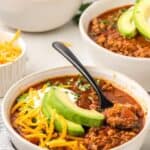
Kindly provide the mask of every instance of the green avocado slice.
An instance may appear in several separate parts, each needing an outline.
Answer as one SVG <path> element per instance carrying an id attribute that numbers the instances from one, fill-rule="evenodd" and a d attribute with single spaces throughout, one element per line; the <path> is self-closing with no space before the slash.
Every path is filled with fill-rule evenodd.
<path id="1" fill-rule="evenodd" d="M 142 0 L 137 3 L 135 5 L 133 17 L 135 24 L 139 32 L 145 37 L 149 39 L 150 39 L 150 1 L 148 0 Z"/>
<path id="2" fill-rule="evenodd" d="M 84 133 L 84 128 L 79 124 L 72 122 L 68 120 L 66 120 L 67 126 L 67 131 L 69 135 L 76 136 L 82 136 Z M 48 103 L 49 99 L 48 100 L 47 95 L 45 95 L 42 102 L 42 111 L 45 116 L 50 119 L 51 117 L 51 116 L 53 109 L 51 107 Z M 57 116 L 56 114 L 55 123 L 54 122 L 55 126 L 55 129 L 59 132 L 63 131 L 62 130 L 61 122 L 60 122 L 58 117 Z"/>
<path id="3" fill-rule="evenodd" d="M 130 8 L 120 16 L 120 17 L 117 24 L 118 28 L 119 31 L 121 35 L 127 38 L 130 38 L 134 37 L 137 33 L 136 27 L 133 20 L 133 16 L 134 8 L 132 7 Z"/>
<path id="4" fill-rule="evenodd" d="M 89 110 L 83 109 L 77 106 L 75 103 L 71 102 L 67 94 L 64 92 L 59 88 L 52 88 L 50 92 L 46 93 L 44 97 L 44 101 L 47 101 L 47 105 L 52 107 L 52 108 L 56 110 L 56 112 L 64 116 L 66 119 L 79 124 L 90 127 L 96 127 L 101 126 L 104 120 L 104 115 L 94 110 Z"/>

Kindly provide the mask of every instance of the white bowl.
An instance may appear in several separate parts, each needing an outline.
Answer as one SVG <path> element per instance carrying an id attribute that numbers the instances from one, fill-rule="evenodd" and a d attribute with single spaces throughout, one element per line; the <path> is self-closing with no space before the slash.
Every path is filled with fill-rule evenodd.
<path id="1" fill-rule="evenodd" d="M 88 8 L 87 9 L 83 14 L 81 17 L 80 22 L 80 26 L 79 24 L 81 34 L 85 43 L 87 46 L 88 52 L 91 57 L 93 60 L 94 64 L 98 66 L 101 65 L 102 65 L 126 74 L 134 79 L 139 82 L 142 86 L 148 90 L 150 90 L 150 58 L 139 58 L 124 56 L 110 51 L 104 48 L 97 44 L 88 36 L 87 32 L 90 21 L 95 17 L 106 11 L 116 7 L 123 6 L 128 4 L 132 4 L 136 1 L 134 0 L 101 0 L 97 1 Z"/>
<path id="2" fill-rule="evenodd" d="M 23 76 L 25 72 L 25 64 L 26 60 L 25 51 L 26 51 L 25 42 L 20 38 L 16 41 L 16 45 L 17 43 L 21 48 L 22 52 L 20 56 L 15 60 L 12 62 L 4 64 L 0 64 L 0 97 L 3 97 L 8 89 L 9 89 L 11 85 L 22 77 L 23 77 Z M 3 41 L 11 40 L 13 38 L 14 34 L 13 33 L 3 32 L 5 31 L 0 31 L 0 42 Z"/>
<path id="3" fill-rule="evenodd" d="M 0 0 L 1 5 L 0 6 L 0 20 L 5 24 L 10 27 L 19 29 L 23 31 L 34 32 L 40 32 L 50 30 L 58 27 L 63 25 L 71 19 L 78 9 L 81 3 L 81 0 Z"/>
<path id="4" fill-rule="evenodd" d="M 58 68 L 41 72 L 30 75 L 21 80 L 11 87 L 5 97 L 2 106 L 2 116 L 5 126 L 6 126 L 12 141 L 19 150 L 28 150 L 26 149 L 33 150 L 40 150 L 42 149 L 36 146 L 37 145 L 32 144 L 21 137 L 12 127 L 10 121 L 10 110 L 13 103 L 17 96 L 23 91 L 29 87 L 47 79 L 60 76 L 71 75 L 80 74 L 72 67 L 61 67 L 63 68 Z M 97 68 L 87 67 L 87 68 L 91 74 L 95 77 L 97 77 L 107 79 L 111 81 L 115 84 L 121 89 L 133 96 L 142 107 L 146 114 L 145 115 L 145 123 L 143 128 L 139 134 L 131 140 L 128 142 L 122 145 L 112 149 L 115 150 L 139 150 L 144 140 L 145 136 L 148 132 L 149 125 L 150 121 L 150 104 L 149 102 L 150 98 L 144 89 L 134 81 L 125 76 L 113 71 L 107 70 L 105 70 L 101 68 Z"/>

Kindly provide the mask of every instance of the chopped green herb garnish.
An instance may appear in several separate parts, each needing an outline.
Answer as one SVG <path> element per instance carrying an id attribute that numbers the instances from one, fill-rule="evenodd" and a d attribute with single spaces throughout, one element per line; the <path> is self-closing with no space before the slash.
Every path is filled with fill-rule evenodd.
<path id="1" fill-rule="evenodd" d="M 48 87 L 51 86 L 51 82 L 49 80 L 46 84 Z"/>
<path id="2" fill-rule="evenodd" d="M 67 94 L 70 92 L 66 91 L 64 92 Z"/>
<path id="3" fill-rule="evenodd" d="M 17 101 L 22 101 L 26 99 L 29 94 L 27 93 L 26 93 L 22 94 L 22 95 L 18 97 Z"/>
<path id="4" fill-rule="evenodd" d="M 72 78 L 68 80 L 67 80 L 66 84 L 69 85 L 75 80 Z"/>
<path id="5" fill-rule="evenodd" d="M 92 3 L 85 3 L 81 5 L 79 9 L 80 12 L 82 12 L 88 7 L 90 7 L 88 6 Z"/>
<path id="6" fill-rule="evenodd" d="M 100 19 L 100 23 L 102 23 L 108 25 L 110 23 L 109 20 L 105 19 L 101 20 Z"/>
<path id="7" fill-rule="evenodd" d="M 112 24 L 112 28 L 116 29 L 117 28 L 117 24 L 113 23 L 115 24 Z"/>
<path id="8" fill-rule="evenodd" d="M 99 84 L 100 84 L 100 80 L 98 79 L 96 79 L 96 83 Z"/>
<path id="9" fill-rule="evenodd" d="M 90 88 L 90 84 L 82 84 L 84 85 L 81 84 L 78 86 L 79 90 L 84 91 L 91 89 Z"/>
<path id="10" fill-rule="evenodd" d="M 126 9 L 128 8 L 123 8 L 122 10 L 121 8 L 121 12 L 123 13 L 128 10 Z"/>
<path id="11" fill-rule="evenodd" d="M 78 78 L 78 79 L 75 83 L 76 86 L 80 86 L 78 85 L 82 84 L 83 81 L 82 78 Z"/>
<path id="12" fill-rule="evenodd" d="M 82 14 L 86 9 L 87 8 L 90 6 L 91 2 L 89 3 L 85 3 L 81 5 L 77 14 L 73 17 L 73 20 L 77 25 L 79 22 L 80 17 Z"/>
<path id="13" fill-rule="evenodd" d="M 80 91 L 85 91 L 89 89 L 90 89 L 90 84 L 86 82 L 86 79 L 81 76 L 82 77 L 79 77 L 77 81 L 75 83 L 76 87 L 77 86 Z"/>
<path id="14" fill-rule="evenodd" d="M 76 100 L 79 99 L 80 95 L 75 93 L 74 95 Z"/>

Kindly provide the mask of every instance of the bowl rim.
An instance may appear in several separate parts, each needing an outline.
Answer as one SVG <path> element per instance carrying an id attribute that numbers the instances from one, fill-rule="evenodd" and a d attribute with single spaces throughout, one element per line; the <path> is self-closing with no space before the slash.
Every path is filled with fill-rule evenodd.
<path id="1" fill-rule="evenodd" d="M 32 78 L 34 78 L 31 80 L 35 80 L 34 79 L 37 75 L 41 75 L 47 72 L 58 71 L 56 70 L 65 69 L 63 70 L 68 69 L 72 70 L 74 69 L 73 66 L 66 66 L 64 67 L 58 67 L 51 69 L 49 69 L 41 71 L 36 72 L 29 75 L 28 75 L 17 82 L 9 89 L 4 98 L 2 104 L 2 119 L 4 123 L 4 124 L 7 129 L 15 138 L 19 140 L 25 144 L 26 144 L 32 148 L 38 149 L 40 150 L 42 149 L 38 146 L 34 144 L 33 144 L 25 139 L 20 135 L 16 132 L 9 122 L 9 120 L 5 119 L 8 117 L 5 109 L 5 105 L 8 106 L 9 104 L 8 102 L 12 99 L 7 100 L 7 98 L 11 93 L 12 89 L 18 88 L 16 87 L 23 82 Z M 118 150 L 118 148 L 123 148 L 127 146 L 134 141 L 146 130 L 148 130 L 150 123 L 150 110 L 148 110 L 147 111 L 146 120 L 144 124 L 144 126 L 140 132 L 133 138 L 127 142 L 114 148 L 111 149 L 114 150 Z M 142 91 L 146 93 L 144 89 L 136 82 L 124 75 L 119 73 L 120 72 L 113 71 L 108 69 L 104 69 L 103 67 L 103 72 L 111 73 L 115 73 L 124 78 L 125 78 L 130 81 L 138 87 Z M 86 66 L 89 70 L 90 68 L 93 73 L 93 69 L 96 70 L 96 69 L 96 67 L 92 66 Z M 146 95 L 149 97 L 149 96 L 147 93 Z M 99 73 L 96 71 L 94 71 L 98 73 L 97 74 Z M 69 74 L 71 74 L 70 72 Z M 61 76 L 60 74 L 59 76 Z M 149 108 L 150 109 L 150 105 Z"/>
<path id="2" fill-rule="evenodd" d="M 2 64 L 0 64 L 0 69 L 4 67 L 6 67 L 12 65 L 16 62 L 18 62 L 25 54 L 26 50 L 26 46 L 25 42 L 22 37 L 19 37 L 18 41 L 17 39 L 18 43 L 18 44 L 21 48 L 21 53 L 14 61 Z M 0 34 L 6 35 L 8 37 L 12 37 L 16 34 L 11 32 L 0 30 Z"/>
<path id="3" fill-rule="evenodd" d="M 122 55 L 111 51 L 108 50 L 110 49 L 105 48 L 100 45 L 98 45 L 95 41 L 91 39 L 86 30 L 84 27 L 84 21 L 86 21 L 87 16 L 91 18 L 90 21 L 93 19 L 93 18 L 90 17 L 91 11 L 93 11 L 97 5 L 100 5 L 101 3 L 105 3 L 106 0 L 102 0 L 98 1 L 92 2 L 94 3 L 90 5 L 83 13 L 80 18 L 79 23 L 79 29 L 81 34 L 85 40 L 95 47 L 97 48 L 95 49 L 101 50 L 103 52 L 108 54 L 109 55 L 114 55 L 115 57 L 119 57 L 123 59 L 127 59 L 133 61 L 150 61 L 150 58 L 135 57 Z M 108 9 L 102 12 L 106 12 L 112 9 Z M 103 13 L 96 14 L 95 12 L 95 16 L 97 16 Z M 89 25 L 90 22 L 88 22 L 88 27 Z M 122 6 L 124 6 L 123 4 Z"/>

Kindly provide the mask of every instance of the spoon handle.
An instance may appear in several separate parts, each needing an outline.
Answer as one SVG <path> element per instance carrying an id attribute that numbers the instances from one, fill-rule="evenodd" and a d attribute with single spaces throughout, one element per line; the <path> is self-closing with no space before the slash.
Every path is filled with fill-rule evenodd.
<path id="1" fill-rule="evenodd" d="M 52 45 L 55 49 L 65 57 L 68 61 L 72 63 L 73 67 L 74 65 L 76 69 L 87 79 L 92 86 L 96 92 L 100 100 L 99 102 L 101 107 L 101 99 L 103 95 L 102 91 L 100 89 L 93 78 L 81 63 L 76 56 L 72 53 L 70 49 L 66 47 L 63 43 L 59 42 L 54 42 Z"/>

